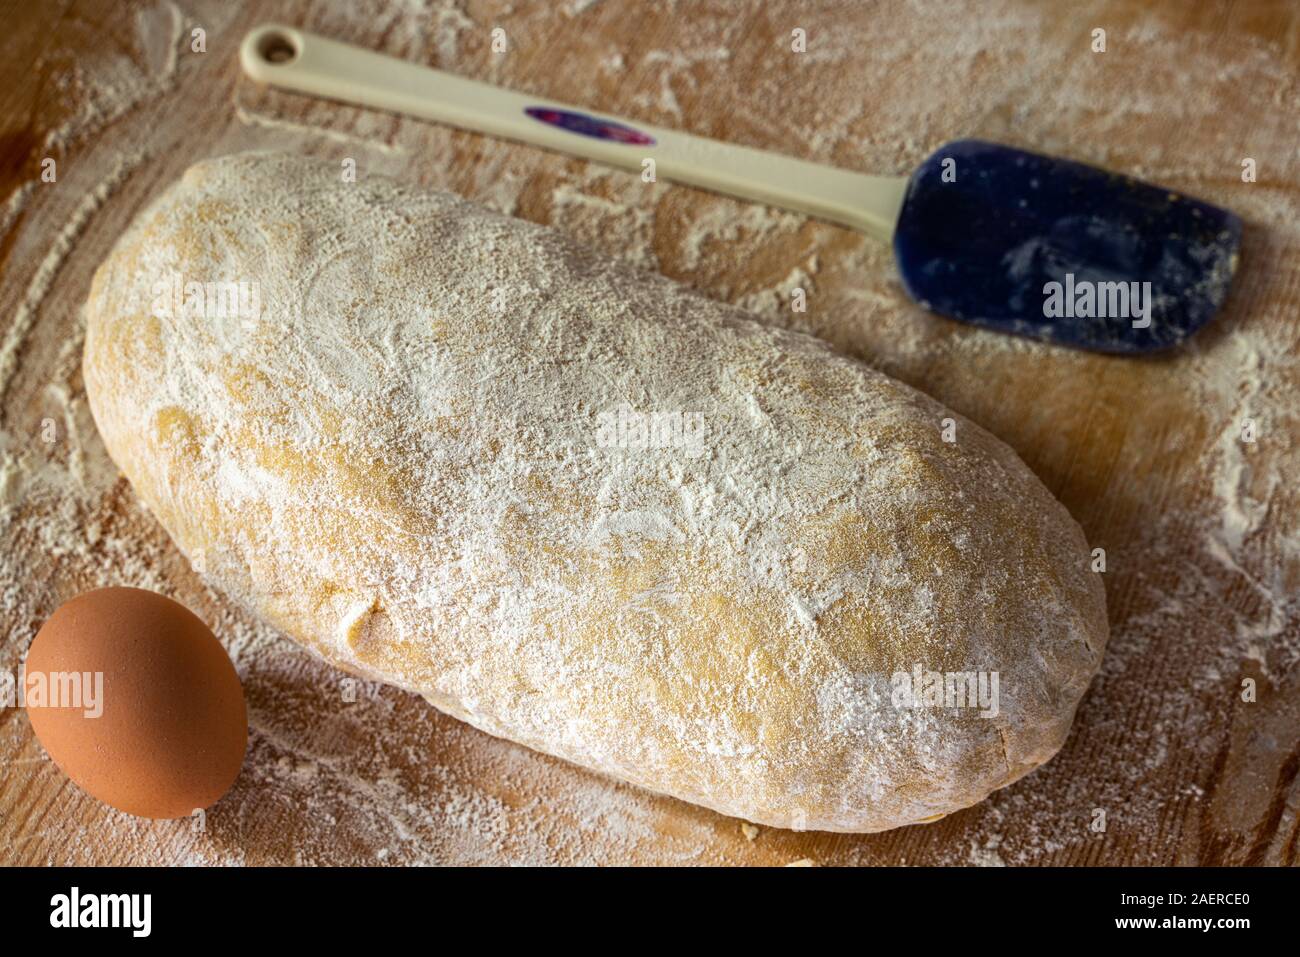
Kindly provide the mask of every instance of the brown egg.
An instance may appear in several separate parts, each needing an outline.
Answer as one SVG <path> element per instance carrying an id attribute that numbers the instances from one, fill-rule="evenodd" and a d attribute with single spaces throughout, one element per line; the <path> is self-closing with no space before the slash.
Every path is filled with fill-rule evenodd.
<path id="1" fill-rule="evenodd" d="M 83 593 L 60 606 L 37 634 L 27 655 L 23 683 L 28 715 L 36 735 L 56 764 L 81 788 L 104 803 L 145 818 L 178 818 L 214 804 L 229 788 L 239 773 L 247 742 L 247 720 L 242 687 L 230 659 L 210 629 L 185 607 L 157 593 L 117 586 Z"/>

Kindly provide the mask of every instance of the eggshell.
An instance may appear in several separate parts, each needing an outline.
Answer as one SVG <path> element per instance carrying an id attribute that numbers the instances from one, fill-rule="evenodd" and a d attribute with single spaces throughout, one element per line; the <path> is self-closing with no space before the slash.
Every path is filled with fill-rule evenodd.
<path id="1" fill-rule="evenodd" d="M 145 818 L 178 818 L 213 805 L 229 788 L 239 773 L 247 743 L 247 717 L 242 687 L 230 659 L 210 629 L 185 607 L 159 594 L 140 589 L 117 587 L 85 592 L 59 607 L 37 634 L 26 657 L 25 682 L 30 689 L 34 674 L 103 672 L 102 715 L 88 716 L 84 707 L 27 707 L 35 734 L 56 764 L 83 790 L 112 807 Z"/>

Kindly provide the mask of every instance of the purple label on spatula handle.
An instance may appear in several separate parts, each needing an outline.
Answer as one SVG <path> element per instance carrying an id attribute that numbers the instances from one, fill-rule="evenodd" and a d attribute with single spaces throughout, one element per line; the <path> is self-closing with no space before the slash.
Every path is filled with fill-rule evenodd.
<path id="1" fill-rule="evenodd" d="M 580 135 L 632 145 L 655 145 L 655 139 L 647 134 L 622 124 L 578 112 L 545 107 L 527 107 L 524 112 L 529 116 L 539 121 Z"/>

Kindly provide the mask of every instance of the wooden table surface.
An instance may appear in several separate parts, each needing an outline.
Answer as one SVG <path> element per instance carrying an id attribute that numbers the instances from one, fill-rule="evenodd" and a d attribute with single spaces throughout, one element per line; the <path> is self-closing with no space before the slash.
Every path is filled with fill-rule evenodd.
<path id="1" fill-rule="evenodd" d="M 1288 0 L 1134 4 L 1130 0 L 632 3 L 617 0 L 97 3 L 9 3 L 0 69 L 0 665 L 15 671 L 39 625 L 62 600 L 97 584 L 136 584 L 173 594 L 211 623 L 234 657 L 249 699 L 251 732 L 246 766 L 234 789 L 201 820 L 149 823 L 111 811 L 80 793 L 45 757 L 20 709 L 0 710 L 0 863 L 429 863 L 1296 864 L 1300 834 L 1300 524 L 1296 516 L 1300 435 L 1300 7 Z M 1111 646 L 1063 752 L 1045 767 L 979 805 L 933 824 L 862 837 L 753 829 L 716 814 L 624 786 L 472 730 L 389 687 L 343 694 L 340 676 L 230 605 L 187 566 L 108 460 L 87 409 L 79 371 L 83 304 L 92 272 L 133 215 L 196 158 L 256 147 L 355 158 L 359 171 L 440 186 L 560 230 L 781 323 L 806 330 L 934 395 L 1011 443 L 1105 550 Z M 236 67 L 237 42 L 248 28 L 274 19 L 466 75 L 629 117 L 867 172 L 904 173 L 944 141 L 973 134 L 1107 165 L 1234 208 L 1247 221 L 1241 269 L 1224 314 L 1189 347 L 1164 358 L 1133 360 L 1089 355 L 993 335 L 932 316 L 906 300 L 886 249 L 846 229 L 446 128 L 257 88 Z M 808 291 L 807 312 L 789 308 L 794 287 Z M 807 31 L 807 52 L 790 49 L 793 29 Z M 506 52 L 492 51 L 492 29 L 504 30 Z"/>

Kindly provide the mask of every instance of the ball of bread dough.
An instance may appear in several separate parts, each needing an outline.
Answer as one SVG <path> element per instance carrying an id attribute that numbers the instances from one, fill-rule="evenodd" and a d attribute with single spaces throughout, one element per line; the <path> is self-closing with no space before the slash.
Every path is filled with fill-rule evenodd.
<path id="1" fill-rule="evenodd" d="M 408 689 L 478 728 L 627 781 L 766 825 L 865 832 L 927 820 L 974 803 L 1049 759 L 1060 747 L 1108 638 L 1104 597 L 1079 526 L 1006 445 L 938 403 L 807 336 L 766 326 L 742 311 L 582 249 L 557 232 L 491 212 L 455 197 L 376 178 L 341 183 L 335 164 L 276 154 L 247 154 L 200 162 L 141 215 L 99 270 L 90 296 L 84 370 L 92 410 L 110 453 L 175 541 L 220 588 L 338 667 Z"/>

